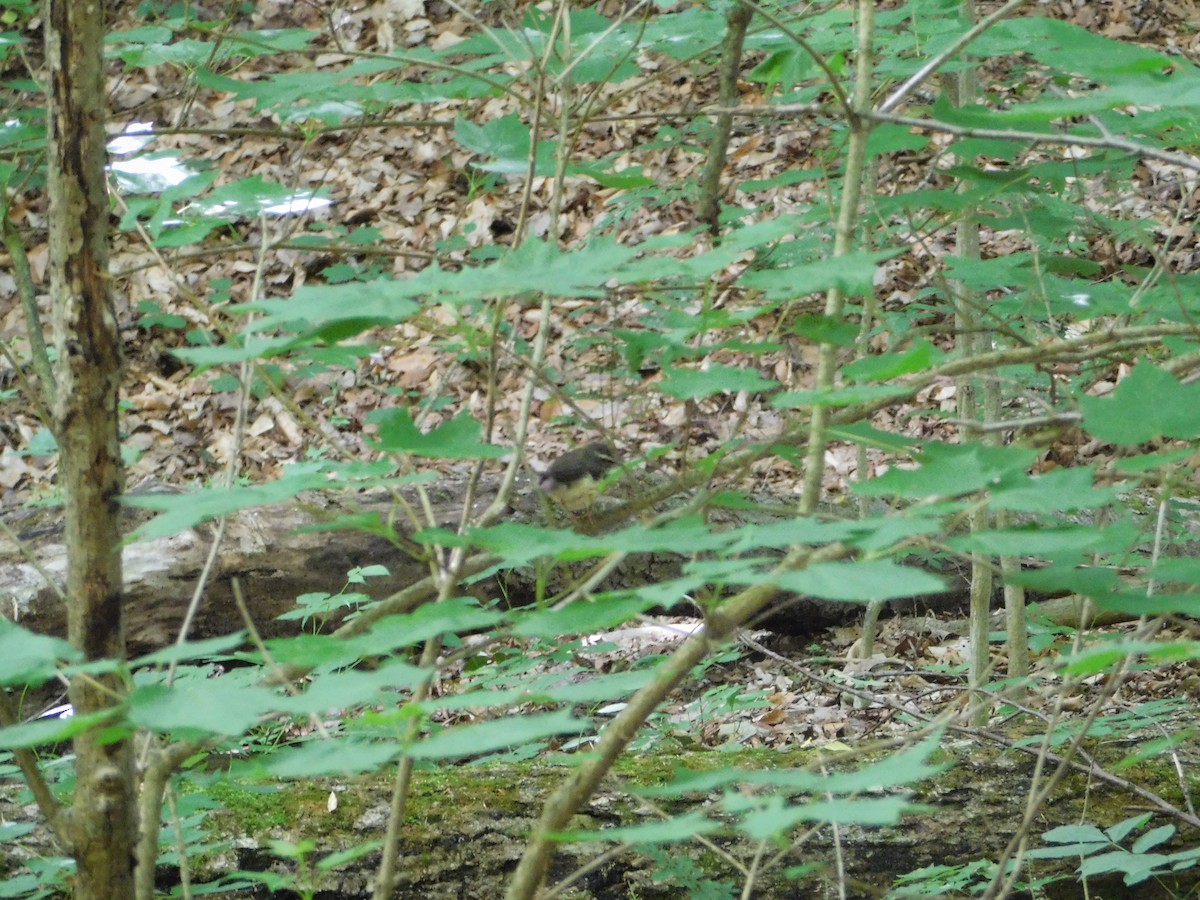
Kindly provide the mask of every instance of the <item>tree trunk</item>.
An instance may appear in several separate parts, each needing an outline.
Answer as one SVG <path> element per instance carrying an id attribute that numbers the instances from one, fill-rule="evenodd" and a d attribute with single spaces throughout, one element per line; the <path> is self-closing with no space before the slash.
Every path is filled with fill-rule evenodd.
<path id="1" fill-rule="evenodd" d="M 68 559 L 67 593 L 68 637 L 87 659 L 124 658 L 124 617 L 121 579 L 119 498 L 122 482 L 118 435 L 118 392 L 121 376 L 121 344 L 109 281 L 107 236 L 109 205 L 105 185 L 103 3 L 49 0 L 47 51 L 51 83 L 49 161 L 51 280 L 57 356 L 55 422 L 59 451 L 59 481 L 64 494 Z M 134 851 L 137 822 L 130 740 L 93 728 L 75 737 L 77 783 L 66 831 L 77 866 L 76 898 L 126 900 L 134 894 Z M 76 715 L 87 715 L 119 704 L 125 687 L 119 675 L 72 677 L 69 691 Z"/>

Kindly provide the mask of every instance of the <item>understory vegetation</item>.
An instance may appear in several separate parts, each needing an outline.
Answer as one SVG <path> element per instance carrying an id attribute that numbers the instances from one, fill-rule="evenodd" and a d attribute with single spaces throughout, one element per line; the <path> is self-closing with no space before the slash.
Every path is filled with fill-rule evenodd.
<path id="1" fill-rule="evenodd" d="M 7 265 L 1 270 L 4 584 L 35 571 L 70 614 L 70 635 L 24 628 L 33 596 L 11 590 L 12 619 L 0 619 L 0 897 L 54 897 L 86 884 L 98 840 L 127 841 L 134 888 L 84 889 L 80 896 L 442 896 L 566 897 L 1084 896 L 1097 885 L 1143 897 L 1195 895 L 1198 663 L 1200 312 L 1200 27 L 1165 4 L 933 0 L 796 4 L 746 0 L 516 3 L 385 0 L 371 4 L 111 2 L 98 69 L 108 163 L 93 180 L 108 257 L 88 255 L 62 181 L 74 155 L 65 120 L 74 24 L 26 0 L 0 0 L 0 172 Z M 79 513 L 94 455 L 75 444 L 77 390 L 106 360 L 69 313 L 92 286 L 124 359 L 111 416 L 124 487 L 126 569 L 203 546 L 182 601 L 163 601 L 161 641 L 125 648 L 129 610 L 117 598 L 79 619 L 80 591 L 102 578 L 78 548 L 99 513 Z M 332 545 L 364 530 L 387 543 L 390 559 L 361 558 L 273 622 L 227 560 L 248 530 L 284 545 L 296 532 L 267 530 L 285 508 Z M 613 448 L 590 505 L 565 510 L 536 486 L 553 459 L 595 440 Z M 82 838 L 91 796 L 136 798 L 129 831 Z M 507 852 L 439 871 L 466 829 L 502 836 Z M 228 628 L 197 634 L 197 615 L 216 594 L 232 597 Z M 48 537 L 21 517 L 61 503 L 67 528 Z M 56 688 L 70 684 L 75 714 L 42 715 Z M 828 611 L 837 629 L 805 627 L 814 607 Z M 247 860 L 245 839 L 283 866 Z"/>

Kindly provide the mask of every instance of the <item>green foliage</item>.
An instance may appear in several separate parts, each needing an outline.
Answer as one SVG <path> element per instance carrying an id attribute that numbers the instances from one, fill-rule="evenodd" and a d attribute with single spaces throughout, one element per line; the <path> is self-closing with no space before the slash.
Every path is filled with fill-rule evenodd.
<path id="1" fill-rule="evenodd" d="M 861 248 L 835 257 L 831 205 L 843 189 L 846 122 L 830 97 L 829 72 L 848 94 L 855 24 L 847 7 L 828 7 L 751 29 L 743 77 L 763 87 L 762 103 L 823 104 L 809 122 L 822 147 L 794 166 L 781 139 L 775 169 L 736 181 L 719 243 L 682 228 L 621 230 L 698 195 L 694 181 L 664 178 L 653 153 L 697 165 L 714 129 L 707 110 L 680 112 L 644 131 L 633 149 L 591 151 L 582 137 L 607 101 L 647 93 L 661 69 L 704 82 L 725 28 L 723 3 L 661 4 L 639 20 L 568 7 L 562 20 L 539 7 L 440 49 L 349 56 L 292 68 L 326 37 L 304 29 L 249 30 L 191 18 L 194 10 L 146 3 L 139 26 L 112 33 L 106 53 L 122 73 L 153 66 L 283 127 L 280 140 L 313 141 L 395 118 L 419 104 L 481 101 L 442 123 L 463 153 L 445 164 L 466 177 L 471 200 L 502 194 L 521 178 L 563 175 L 604 199 L 588 237 L 563 246 L 556 229 L 513 246 L 472 244 L 465 226 L 454 224 L 427 268 L 394 276 L 384 228 L 309 220 L 332 195 L 325 186 L 236 174 L 147 134 L 113 155 L 114 214 L 127 238 L 145 230 L 158 252 L 211 250 L 273 221 L 292 224 L 288 251 L 322 257 L 308 283 L 230 306 L 231 281 L 207 284 L 229 336 L 205 326 L 172 352 L 199 371 L 254 362 L 262 392 L 333 373 L 359 374 L 364 355 L 406 330 L 474 372 L 502 345 L 527 360 L 523 314 L 570 300 L 593 312 L 635 296 L 639 315 L 579 329 L 577 346 L 606 348 L 612 392 L 682 404 L 690 422 L 731 420 L 734 396 L 773 422 L 760 456 L 802 463 L 805 417 L 822 408 L 834 438 L 870 450 L 888 471 L 852 484 L 863 508 L 845 516 L 746 516 L 732 524 L 698 513 L 630 523 L 595 535 L 521 520 L 415 532 L 416 549 L 443 565 L 455 550 L 488 555 L 488 573 L 527 568 L 558 575 L 558 567 L 641 553 L 677 554 L 684 562 L 642 586 L 604 590 L 565 604 L 566 591 L 520 610 L 446 590 L 442 602 L 379 617 L 366 566 L 338 593 L 306 592 L 283 621 L 301 620 L 305 631 L 248 648 L 245 634 L 177 645 L 131 662 L 130 695 L 111 713 L 18 723 L 0 730 L 0 748 L 46 747 L 95 727 L 244 749 L 227 778 L 295 779 L 377 772 L 402 757 L 428 767 L 573 754 L 590 746 L 605 726 L 599 708 L 618 707 L 661 675 L 665 656 L 649 655 L 626 670 L 603 670 L 601 651 L 568 637 L 618 627 L 653 608 L 693 601 L 714 615 L 739 588 L 774 589 L 845 603 L 921 597 L 946 590 L 946 580 L 916 563 L 988 555 L 1021 559 L 1013 583 L 1143 615 L 1199 613 L 1194 499 L 1171 493 L 1195 475 L 1189 442 L 1200 436 L 1199 390 L 1184 366 L 1198 339 L 1187 331 L 1200 281 L 1193 273 L 1092 258 L 1109 243 L 1166 258 L 1160 224 L 1126 201 L 1139 166 L 1130 141 L 1164 152 L 1200 143 L 1194 111 L 1200 70 L 1188 60 L 1034 15 L 999 23 L 971 44 L 972 58 L 1003 61 L 983 102 L 962 107 L 916 94 L 905 112 L 988 134 L 956 140 L 954 166 L 939 165 L 944 146 L 905 122 L 878 125 L 867 151 L 883 172 L 903 156 L 929 162 L 919 190 L 888 185 L 868 202 Z M 662 847 L 710 833 L 784 845 L 810 824 L 889 828 L 920 807 L 915 791 L 943 773 L 938 736 L 867 762 L 810 770 L 684 772 L 648 793 L 681 803 L 663 822 L 560 834 L 560 840 L 632 842 L 658 861 L 660 878 L 696 897 L 730 897 L 736 890 Z M 124 503 L 159 514 L 130 538 L 148 542 L 241 510 L 294 501 L 301 492 L 393 490 L 434 480 L 405 468 L 437 460 L 489 463 L 508 453 L 472 411 L 452 410 L 430 427 L 423 413 L 449 402 L 416 389 L 365 417 L 374 462 L 299 461 L 267 483 L 125 497 Z M 950 347 L 946 278 L 972 290 L 993 356 L 985 373 L 1011 390 L 1004 417 L 1058 416 L 1124 457 L 1045 466 L 1044 448 L 1014 422 L 1010 441 L 993 442 L 970 429 L 947 441 L 935 409 L 911 430 L 902 420 L 937 387 L 978 374 Z M 1166 850 L 1176 833 L 1144 815 L 1109 826 L 1082 825 L 1048 831 L 1031 859 L 1081 858 L 1081 878 L 1119 872 L 1130 886 L 1195 864 L 1195 849 Z M 884 94 L 967 29 L 955 0 L 913 0 L 879 13 L 879 88 Z M 1032 640 L 1061 678 L 1100 677 L 1133 660 L 1143 668 L 1196 661 L 1200 648 L 1191 640 L 1080 639 L 1065 651 L 1068 630 L 1036 625 Z M 12 196 L 41 187 L 46 106 L 33 79 L 2 85 L 11 110 L 0 125 L 0 179 Z M 125 671 L 123 660 L 88 664 L 70 646 L 0 619 L 0 684 L 18 689 L 104 668 Z M 932 266 L 878 309 L 865 303 L 889 266 L 905 266 L 962 222 L 1012 234 L 1004 252 Z M 322 873 L 376 848 L 367 842 L 334 854 L 305 834 L 270 846 L 294 874 L 241 873 L 229 881 L 312 895 Z M 1163 700 L 1090 721 L 1090 740 L 1151 728 L 1165 733 L 1122 761 L 1129 769 L 1177 745 L 1183 705 Z M 997 875 L 995 864 L 979 860 L 919 870 L 897 881 L 896 897 L 975 892 Z M 184 848 L 164 829 L 165 862 L 221 847 L 202 829 L 216 794 L 203 791 L 179 802 Z M 833 388 L 810 389 L 786 372 L 803 343 L 828 343 L 846 353 Z M 0 884 L 0 896 L 44 896 L 65 881 L 69 868 L 48 860 Z M 33 4 L 4 1 L 0 54 L 9 68 L 23 57 Z M 747 710 L 763 703 L 760 692 L 722 685 L 702 691 L 689 709 Z M 192 323 L 164 298 L 139 302 L 141 327 L 176 331 Z M 535 85 L 553 93 L 570 128 L 548 127 L 529 105 Z M 660 715 L 639 750 L 697 738 Z M 840 557 L 779 572 L 783 553 L 798 548 L 838 549 Z M 983 508 L 1012 514 L 1007 526 L 966 533 L 964 519 Z M 1082 726 L 1067 722 L 1017 744 L 1067 746 Z M 756 505 L 750 490 L 732 485 L 708 505 L 743 511 Z M 812 300 L 829 289 L 848 295 L 848 315 L 829 317 Z M 24 437 L 20 454 L 54 453 L 47 430 Z M 392 538 L 391 526 L 350 515 L 331 527 L 363 527 Z M 348 638 L 331 633 L 341 614 L 371 622 Z M 1107 356 L 1106 331 L 1145 329 Z M 1046 145 L 996 135 L 1005 127 L 1044 134 Z M 1054 150 L 1078 137 L 1110 139 L 1113 146 Z M 436 669 L 416 664 L 425 641 L 442 650 Z M 1162 530 L 1143 509 L 1160 505 L 1170 516 Z M 248 78 L 241 68 L 265 57 L 272 65 Z M 446 691 L 414 699 L 436 677 Z M 790 113 L 754 129 L 784 130 Z M 212 662 L 240 666 L 210 678 Z M 820 178 L 826 197 L 802 193 Z M 823 65 L 787 31 L 801 33 Z M 0 841 L 24 836 L 10 823 Z M 712 795 L 711 809 L 686 805 Z"/>
<path id="2" fill-rule="evenodd" d="M 1151 878 L 1193 868 L 1200 859 L 1200 848 L 1164 853 L 1164 846 L 1175 837 L 1176 827 L 1169 823 L 1142 831 L 1153 817 L 1150 812 L 1129 818 L 1103 829 L 1091 824 L 1064 826 L 1050 830 L 1042 835 L 1045 846 L 1032 849 L 1028 855 L 1033 859 L 1081 858 L 1077 872 L 1084 879 L 1114 873 L 1122 875 L 1123 883 L 1128 886 L 1137 885 Z"/>

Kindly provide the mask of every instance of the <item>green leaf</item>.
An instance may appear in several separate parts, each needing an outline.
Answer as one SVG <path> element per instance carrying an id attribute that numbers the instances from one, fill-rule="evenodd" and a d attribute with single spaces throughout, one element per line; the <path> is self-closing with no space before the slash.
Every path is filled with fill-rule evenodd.
<path id="1" fill-rule="evenodd" d="M 858 336 L 859 326 L 855 323 L 822 315 L 800 315 L 792 327 L 796 335 L 818 343 L 828 343 L 843 347 L 853 346 Z"/>
<path id="2" fill-rule="evenodd" d="M 82 660 L 82 653 L 65 640 L 28 631 L 6 618 L 0 617 L 0 685 L 35 685 L 44 683 L 57 675 L 60 662 Z"/>
<path id="3" fill-rule="evenodd" d="M 1088 824 L 1061 826 L 1046 832 L 1042 835 L 1043 840 L 1059 844 L 1102 843 L 1107 844 L 1107 836 L 1096 826 Z"/>
<path id="4" fill-rule="evenodd" d="M 770 299 L 783 299 L 792 300 L 801 295 L 822 292 L 836 287 L 852 297 L 872 291 L 875 269 L 879 263 L 903 251 L 895 249 L 875 252 L 860 252 L 822 259 L 784 268 L 752 270 L 742 277 L 741 282 L 744 288 L 760 290 Z"/>
<path id="5" fill-rule="evenodd" d="M 77 714 L 63 718 L 58 717 L 39 719 L 0 729 L 0 749 L 11 749 L 28 748 L 63 742 L 69 740 L 78 734 L 93 728 L 101 726 L 112 720 L 113 711 L 100 711 L 86 715 Z"/>
<path id="6" fill-rule="evenodd" d="M 1003 484 L 1006 478 L 1022 472 L 1036 461 L 1037 451 L 1010 446 L 989 447 L 976 443 L 957 445 L 931 443 L 915 457 L 921 466 L 914 470 L 892 468 L 882 476 L 853 485 L 855 492 L 867 496 L 898 496 L 910 498 L 921 498 L 933 496 L 958 496 Z"/>
<path id="7" fill-rule="evenodd" d="M 569 831 L 556 833 L 553 838 L 559 841 L 580 843 L 601 841 L 627 843 L 641 845 L 664 843 L 676 843 L 688 840 L 697 835 L 711 833 L 723 829 L 722 824 L 712 820 L 699 811 L 671 817 L 665 820 L 638 825 L 611 827 L 588 831 Z"/>
<path id="8" fill-rule="evenodd" d="M 252 176 L 218 187 L 191 208 L 183 210 L 184 215 L 212 217 L 224 223 L 242 218 L 256 218 L 262 215 L 283 215 L 292 214 L 327 205 L 329 200 L 324 189 L 312 190 L 300 190 L 277 184 L 267 182 L 259 176 Z"/>
<path id="9" fill-rule="evenodd" d="M 1078 869 L 1079 875 L 1087 877 L 1117 872 L 1124 875 L 1123 881 L 1127 885 L 1137 884 L 1153 876 L 1156 870 L 1168 862 L 1168 858 L 1160 854 L 1133 854 L 1124 850 L 1113 850 L 1105 853 L 1096 854 L 1082 861 Z"/>
<path id="10" fill-rule="evenodd" d="M 315 867 L 318 872 L 328 872 L 344 866 L 363 857 L 376 852 L 384 845 L 382 840 L 374 840 L 356 844 L 346 849 L 330 853 L 319 860 Z"/>
<path id="11" fill-rule="evenodd" d="M 931 368 L 945 358 L 945 354 L 927 341 L 919 341 L 910 348 L 901 352 L 864 357 L 842 367 L 841 371 L 844 377 L 851 381 L 859 382 L 870 381 L 885 381 Z"/>
<path id="12" fill-rule="evenodd" d="M 187 494 L 159 493 L 122 495 L 121 501 L 124 505 L 144 509 L 160 510 L 162 514 L 136 529 L 131 536 L 132 541 L 147 540 L 168 536 L 193 527 L 211 519 L 227 515 L 240 510 L 282 502 L 305 490 L 319 490 L 330 486 L 330 464 L 324 461 L 290 464 L 276 481 L 250 486 L 200 488 Z"/>
<path id="13" fill-rule="evenodd" d="M 657 598 L 640 596 L 635 592 L 626 597 L 603 597 L 590 601 L 580 600 L 560 609 L 527 609 L 519 612 L 511 632 L 517 636 L 555 639 L 565 634 L 587 634 L 615 627 L 657 605 Z"/>
<path id="14" fill-rule="evenodd" d="M 1111 488 L 1094 487 L 1094 465 L 1068 469 L 1059 469 L 1034 477 L 1012 478 L 992 489 L 990 506 L 995 509 L 1035 513 L 1064 512 L 1102 507 L 1114 502 L 1117 493 Z"/>
<path id="15" fill-rule="evenodd" d="M 875 827 L 897 824 L 904 813 L 915 808 L 907 796 L 858 798 L 842 797 L 832 801 L 820 800 L 797 803 L 786 803 L 783 797 L 772 797 L 759 809 L 743 815 L 737 823 L 738 828 L 755 840 L 762 841 L 774 840 L 784 835 L 801 822 L 818 822 Z"/>
<path id="16" fill-rule="evenodd" d="M 1176 662 L 1200 658 L 1200 642 L 1178 640 L 1165 643 L 1146 641 L 1120 640 L 1088 646 L 1066 658 L 1063 671 L 1068 674 L 1088 675 L 1108 670 L 1115 662 L 1143 653 L 1149 661 L 1158 660 Z"/>
<path id="17" fill-rule="evenodd" d="M 642 165 L 629 165 L 619 171 L 599 164 L 591 163 L 581 163 L 569 166 L 571 174 L 585 175 L 593 179 L 603 187 L 618 190 L 630 190 L 652 186 L 656 183 L 653 178 L 646 175 Z"/>
<path id="18" fill-rule="evenodd" d="M 1021 528 L 992 530 L 950 538 L 947 543 L 954 549 L 965 552 L 981 552 L 1004 556 L 1029 555 L 1050 558 L 1070 554 L 1118 552 L 1131 546 L 1139 536 L 1136 527 L 1128 517 L 1098 529 L 1091 525 L 1083 525 L 1049 528 L 1037 524 Z"/>
<path id="19" fill-rule="evenodd" d="M 731 554 L 764 548 L 782 548 L 800 544 L 822 545 L 849 539 L 862 531 L 858 523 L 849 521 L 827 521 L 814 518 L 796 518 L 777 522 L 744 525 L 726 533 L 730 540 L 726 553 Z"/>
<path id="20" fill-rule="evenodd" d="M 377 702 L 382 692 L 412 689 L 429 678 L 428 672 L 403 660 L 398 659 L 389 661 L 374 670 L 321 673 L 310 681 L 303 692 L 275 700 L 278 711 L 296 715 L 327 715 L 332 711 Z"/>
<path id="21" fill-rule="evenodd" d="M 1136 839 L 1130 850 L 1136 854 L 1144 854 L 1151 849 L 1169 841 L 1173 838 L 1176 832 L 1175 825 L 1165 824 L 1147 832 Z"/>
<path id="22" fill-rule="evenodd" d="M 152 731 L 194 738 L 210 735 L 239 736 L 255 726 L 263 715 L 276 708 L 279 698 L 267 689 L 244 683 L 242 679 L 227 675 L 223 677 L 178 681 L 173 685 L 153 684 L 137 687 L 129 698 L 129 721 Z"/>
<path id="23" fill-rule="evenodd" d="M 678 553 L 717 552 L 734 542 L 734 536 L 713 531 L 699 516 L 679 518 L 660 527 L 651 528 L 638 524 L 609 534 L 591 536 L 564 529 L 544 528 L 511 521 L 484 529 L 473 529 L 467 536 L 470 543 L 481 548 L 489 549 L 503 557 L 507 566 L 514 567 L 542 557 L 569 561 L 603 556 L 613 552 Z M 437 533 L 436 538 L 454 545 L 454 536 L 447 533 Z M 424 541 L 428 536 L 421 532 L 416 538 Z"/>
<path id="24" fill-rule="evenodd" d="M 1131 833 L 1144 827 L 1152 817 L 1152 813 L 1145 813 L 1129 817 L 1105 829 L 1105 834 L 1113 843 L 1119 843 Z"/>
<path id="25" fill-rule="evenodd" d="M 283 329 L 298 331 L 309 340 L 337 341 L 370 327 L 394 325 L 406 321 L 422 309 L 415 299 L 424 290 L 424 280 L 417 278 L 405 281 L 382 279 L 366 282 L 355 281 L 337 285 L 304 285 L 286 299 L 267 298 L 235 307 L 236 312 L 255 311 L 263 314 L 245 327 L 246 334 Z"/>
<path id="26" fill-rule="evenodd" d="M 878 600 L 887 600 L 942 592 L 947 589 L 942 579 L 923 570 L 899 565 L 886 559 L 877 561 L 817 563 L 799 571 L 783 573 L 776 581 L 784 589 L 824 599 L 865 603 Z"/>
<path id="27" fill-rule="evenodd" d="M 375 623 L 366 634 L 350 639 L 352 646 L 363 656 L 385 654 L 399 648 L 410 646 L 441 635 L 489 629 L 504 619 L 502 614 L 492 609 L 481 609 L 477 598 L 464 596 L 449 598 L 437 603 L 426 604 L 410 613 L 390 615 Z"/>
<path id="28" fill-rule="evenodd" d="M 847 440 L 864 447 L 884 450 L 889 453 L 908 455 L 913 448 L 918 446 L 919 442 L 914 438 L 881 430 L 865 422 L 858 422 L 845 425 L 830 425 L 829 430 L 830 438 L 836 440 Z"/>
<path id="29" fill-rule="evenodd" d="M 1166 54 L 1125 41 L 1119 41 L 1093 33 L 1077 25 L 1041 16 L 1032 16 L 998 23 L 991 33 L 971 46 L 974 51 L 985 53 L 1011 53 L 1014 46 L 1056 70 L 1089 77 L 1101 82 L 1122 83 L 1110 76 L 1122 74 L 1152 73 L 1157 75 L 1174 69 L 1176 61 Z M 1169 94 L 1164 75 L 1163 92 Z"/>
<path id="30" fill-rule="evenodd" d="M 734 393 L 743 391 L 757 393 L 774 390 L 780 386 L 777 381 L 764 377 L 757 370 L 711 363 L 702 369 L 671 367 L 664 367 L 664 377 L 659 384 L 660 391 L 680 399 L 698 399 L 722 393 Z"/>
<path id="31" fill-rule="evenodd" d="M 530 144 L 530 131 L 517 114 L 513 113 L 477 125 L 460 116 L 455 121 L 454 138 L 466 149 L 492 161 L 475 164 L 482 170 L 511 175 L 527 175 L 529 168 Z M 541 141 L 538 145 L 534 174 L 541 176 L 553 175 L 555 170 L 555 149 L 553 141 Z"/>
<path id="32" fill-rule="evenodd" d="M 1179 615 L 1192 617 L 1200 615 L 1200 594 L 1174 594 L 1163 592 L 1156 592 L 1148 597 L 1144 590 L 1126 591 L 1117 590 L 1091 597 L 1099 608 L 1129 613 L 1134 616 Z"/>
<path id="33" fill-rule="evenodd" d="M 560 710 L 551 713 L 510 716 L 503 719 L 445 729 L 419 741 L 405 750 L 405 755 L 418 759 L 444 759 L 476 755 L 522 745 L 562 734 L 576 734 L 590 727 L 586 721 L 576 719 L 569 710 Z"/>
<path id="34" fill-rule="evenodd" d="M 844 407 L 890 399 L 902 399 L 913 395 L 914 389 L 902 385 L 871 384 L 865 385 L 836 386 L 828 389 L 819 389 L 792 391 L 779 394 L 773 400 L 771 406 L 780 409 L 787 409 L 814 406 L 835 408 Z"/>
<path id="35" fill-rule="evenodd" d="M 400 751 L 396 740 L 373 742 L 341 736 L 326 741 L 314 736 L 305 743 L 274 750 L 263 758 L 238 767 L 231 775 L 245 773 L 248 777 L 309 778 L 330 775 L 350 775 L 375 771 L 395 758 Z"/>
<path id="36" fill-rule="evenodd" d="M 1184 385 L 1174 376 L 1147 362 L 1141 362 L 1118 385 L 1110 396 L 1099 398 L 1080 396 L 1079 401 L 1083 414 L 1083 427 L 1100 440 L 1125 445 L 1134 445 L 1162 437 L 1190 439 L 1200 436 L 1200 383 Z"/>
<path id="37" fill-rule="evenodd" d="M 181 644 L 173 644 L 138 658 L 131 663 L 132 668 L 155 666 L 198 659 L 210 659 L 227 653 L 240 647 L 245 641 L 246 631 L 238 631 L 231 634 L 197 641 L 187 641 Z"/>
<path id="38" fill-rule="evenodd" d="M 564 684 L 561 673 L 556 673 L 546 676 L 547 685 L 530 685 L 523 703 L 535 698 L 547 702 L 559 702 L 573 704 L 615 700 L 632 694 L 654 679 L 656 673 L 652 667 L 592 676 L 574 683 Z M 476 700 L 471 706 L 478 707 L 480 701 Z"/>
<path id="39" fill-rule="evenodd" d="M 640 789 L 642 794 L 658 797 L 680 797 L 695 793 L 704 794 L 734 784 L 767 785 L 787 790 L 821 794 L 827 792 L 848 794 L 911 785 L 945 771 L 948 764 L 929 764 L 929 757 L 937 751 L 941 737 L 939 732 L 914 745 L 860 769 L 844 772 L 821 773 L 795 769 L 744 770 L 729 768 L 701 772 L 679 771 L 668 785 Z"/>
<path id="40" fill-rule="evenodd" d="M 773 93 L 776 87 L 780 87 L 784 90 L 790 90 L 798 83 L 808 76 L 814 65 L 809 54 L 797 48 L 788 48 L 772 53 L 750 71 L 745 77 L 749 80 L 767 84 L 767 94 Z"/>
<path id="41" fill-rule="evenodd" d="M 372 411 L 367 417 L 366 421 L 377 426 L 377 439 L 371 442 L 381 451 L 389 453 L 406 453 L 429 458 L 458 459 L 501 458 L 511 451 L 483 442 L 481 425 L 464 411 L 450 421 L 425 434 L 415 425 L 407 408 L 391 407 Z"/>

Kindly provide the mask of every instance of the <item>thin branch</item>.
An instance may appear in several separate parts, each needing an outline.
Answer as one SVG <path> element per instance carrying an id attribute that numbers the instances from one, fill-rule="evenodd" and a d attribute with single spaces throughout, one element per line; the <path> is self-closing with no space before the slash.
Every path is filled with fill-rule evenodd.
<path id="1" fill-rule="evenodd" d="M 894 109 L 920 84 L 944 64 L 951 59 L 976 38 L 989 29 L 998 21 L 1024 4 L 1026 0 L 1010 0 L 1006 4 L 974 25 L 951 44 L 929 60 L 879 105 L 878 112 L 887 113 Z"/>

